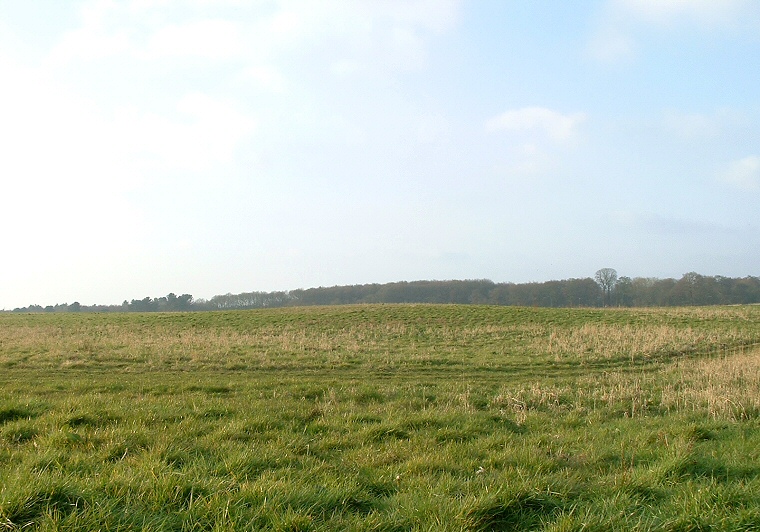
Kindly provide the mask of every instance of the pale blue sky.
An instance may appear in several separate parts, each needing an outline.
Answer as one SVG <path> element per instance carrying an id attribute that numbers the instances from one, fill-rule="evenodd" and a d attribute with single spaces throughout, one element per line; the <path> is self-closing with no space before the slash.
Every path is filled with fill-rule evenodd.
<path id="1" fill-rule="evenodd" d="M 0 198 L 5 225 L 0 266 L 0 308 L 65 302 L 112 303 L 175 292 L 206 298 L 222 293 L 406 280 L 483 278 L 520 282 L 591 276 L 601 267 L 615 267 L 622 276 L 679 277 L 688 271 L 734 277 L 760 274 L 760 3 L 753 0 L 456 1 L 198 0 L 52 1 L 0 0 Z"/>

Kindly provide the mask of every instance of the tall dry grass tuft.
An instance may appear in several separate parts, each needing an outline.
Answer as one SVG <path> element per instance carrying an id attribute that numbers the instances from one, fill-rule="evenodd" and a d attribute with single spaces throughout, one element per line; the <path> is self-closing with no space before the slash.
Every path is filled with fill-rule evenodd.
<path id="1" fill-rule="evenodd" d="M 722 351 L 720 355 L 682 358 L 652 366 L 632 370 L 624 368 L 611 371 L 595 372 L 570 380 L 541 379 L 529 384 L 502 386 L 500 391 L 491 398 L 490 406 L 524 421 L 531 412 L 549 412 L 561 415 L 573 412 L 585 416 L 596 414 L 606 416 L 637 417 L 649 415 L 683 414 L 728 421 L 760 419 L 760 346 Z"/>
<path id="2" fill-rule="evenodd" d="M 689 327 L 666 325 L 629 325 L 586 323 L 579 327 L 552 330 L 546 338 L 534 338 L 533 349 L 544 350 L 554 357 L 556 361 L 572 360 L 589 361 L 597 359 L 627 359 L 633 361 L 674 354 L 688 354 L 702 350 L 712 351 L 723 345 L 733 345 L 748 340 L 747 334 L 738 329 L 720 330 L 703 330 Z"/>
<path id="3" fill-rule="evenodd" d="M 741 348 L 730 351 L 714 358 L 695 360 L 672 366 L 664 377 L 667 382 L 662 388 L 661 397 L 661 405 L 669 410 L 701 412 L 713 418 L 733 421 L 760 418 L 760 348 L 753 347 L 747 349 Z"/>

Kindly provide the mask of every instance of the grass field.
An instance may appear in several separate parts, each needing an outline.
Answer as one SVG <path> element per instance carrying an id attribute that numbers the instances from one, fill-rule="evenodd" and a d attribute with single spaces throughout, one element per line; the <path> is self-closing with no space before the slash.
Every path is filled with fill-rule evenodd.
<path id="1" fill-rule="evenodd" d="M 471 306 L 382 305 L 177 314 L 0 314 L 0 530 L 427 530 L 662 531 L 760 530 L 760 306 L 621 310 L 547 309 Z"/>

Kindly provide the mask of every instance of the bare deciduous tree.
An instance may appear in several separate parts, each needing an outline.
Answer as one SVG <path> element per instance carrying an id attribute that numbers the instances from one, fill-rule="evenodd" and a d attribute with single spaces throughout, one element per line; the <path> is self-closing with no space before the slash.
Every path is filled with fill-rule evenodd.
<path id="1" fill-rule="evenodd" d="M 616 283 L 618 278 L 616 270 L 612 268 L 602 268 L 595 273 L 595 280 L 599 285 L 603 292 L 604 306 L 609 306 L 611 299 L 611 293 Z"/>

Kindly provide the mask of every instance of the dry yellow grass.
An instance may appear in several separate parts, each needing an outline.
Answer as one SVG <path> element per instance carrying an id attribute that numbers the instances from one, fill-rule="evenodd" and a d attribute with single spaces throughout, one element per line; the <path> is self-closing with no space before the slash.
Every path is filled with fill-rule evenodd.
<path id="1" fill-rule="evenodd" d="M 684 411 L 693 411 L 715 418 L 731 420 L 750 419 L 760 417 L 760 347 L 736 349 L 712 358 L 695 360 L 671 366 L 665 378 L 668 382 L 662 389 L 661 404 L 668 409 Z"/>
<path id="2" fill-rule="evenodd" d="M 271 319 L 250 323 L 261 316 L 277 317 L 277 313 L 238 313 L 236 321 L 215 323 L 212 318 L 194 316 L 165 316 L 145 324 L 146 317 L 102 315 L 72 316 L 3 316 L 0 325 L 0 365 L 19 367 L 117 367 L 130 370 L 277 367 L 294 365 L 333 367 L 359 363 L 363 366 L 448 363 L 472 366 L 500 366 L 511 360 L 549 360 L 565 364 L 583 364 L 614 360 L 645 361 L 651 358 L 696 353 L 718 355 L 725 349 L 760 341 L 756 328 L 757 308 L 725 307 L 699 309 L 640 309 L 633 311 L 557 311 L 548 310 L 534 319 L 515 319 L 508 309 L 477 309 L 464 322 L 456 308 L 443 307 L 437 312 L 428 312 L 435 319 L 403 320 L 381 314 L 387 309 L 378 308 L 356 320 L 355 315 L 365 309 L 304 310 L 285 322 Z"/>
<path id="3" fill-rule="evenodd" d="M 634 417 L 648 414 L 691 413 L 699 417 L 729 421 L 736 421 L 760 418 L 760 347 L 734 349 L 709 358 L 687 358 L 636 371 L 618 370 L 582 376 L 565 383 L 537 381 L 517 387 L 507 386 L 491 400 L 491 405 L 516 416 L 521 423 L 531 411 L 555 411 L 559 413 L 576 412 L 585 415 L 595 412 L 614 412 L 625 417 Z"/>

